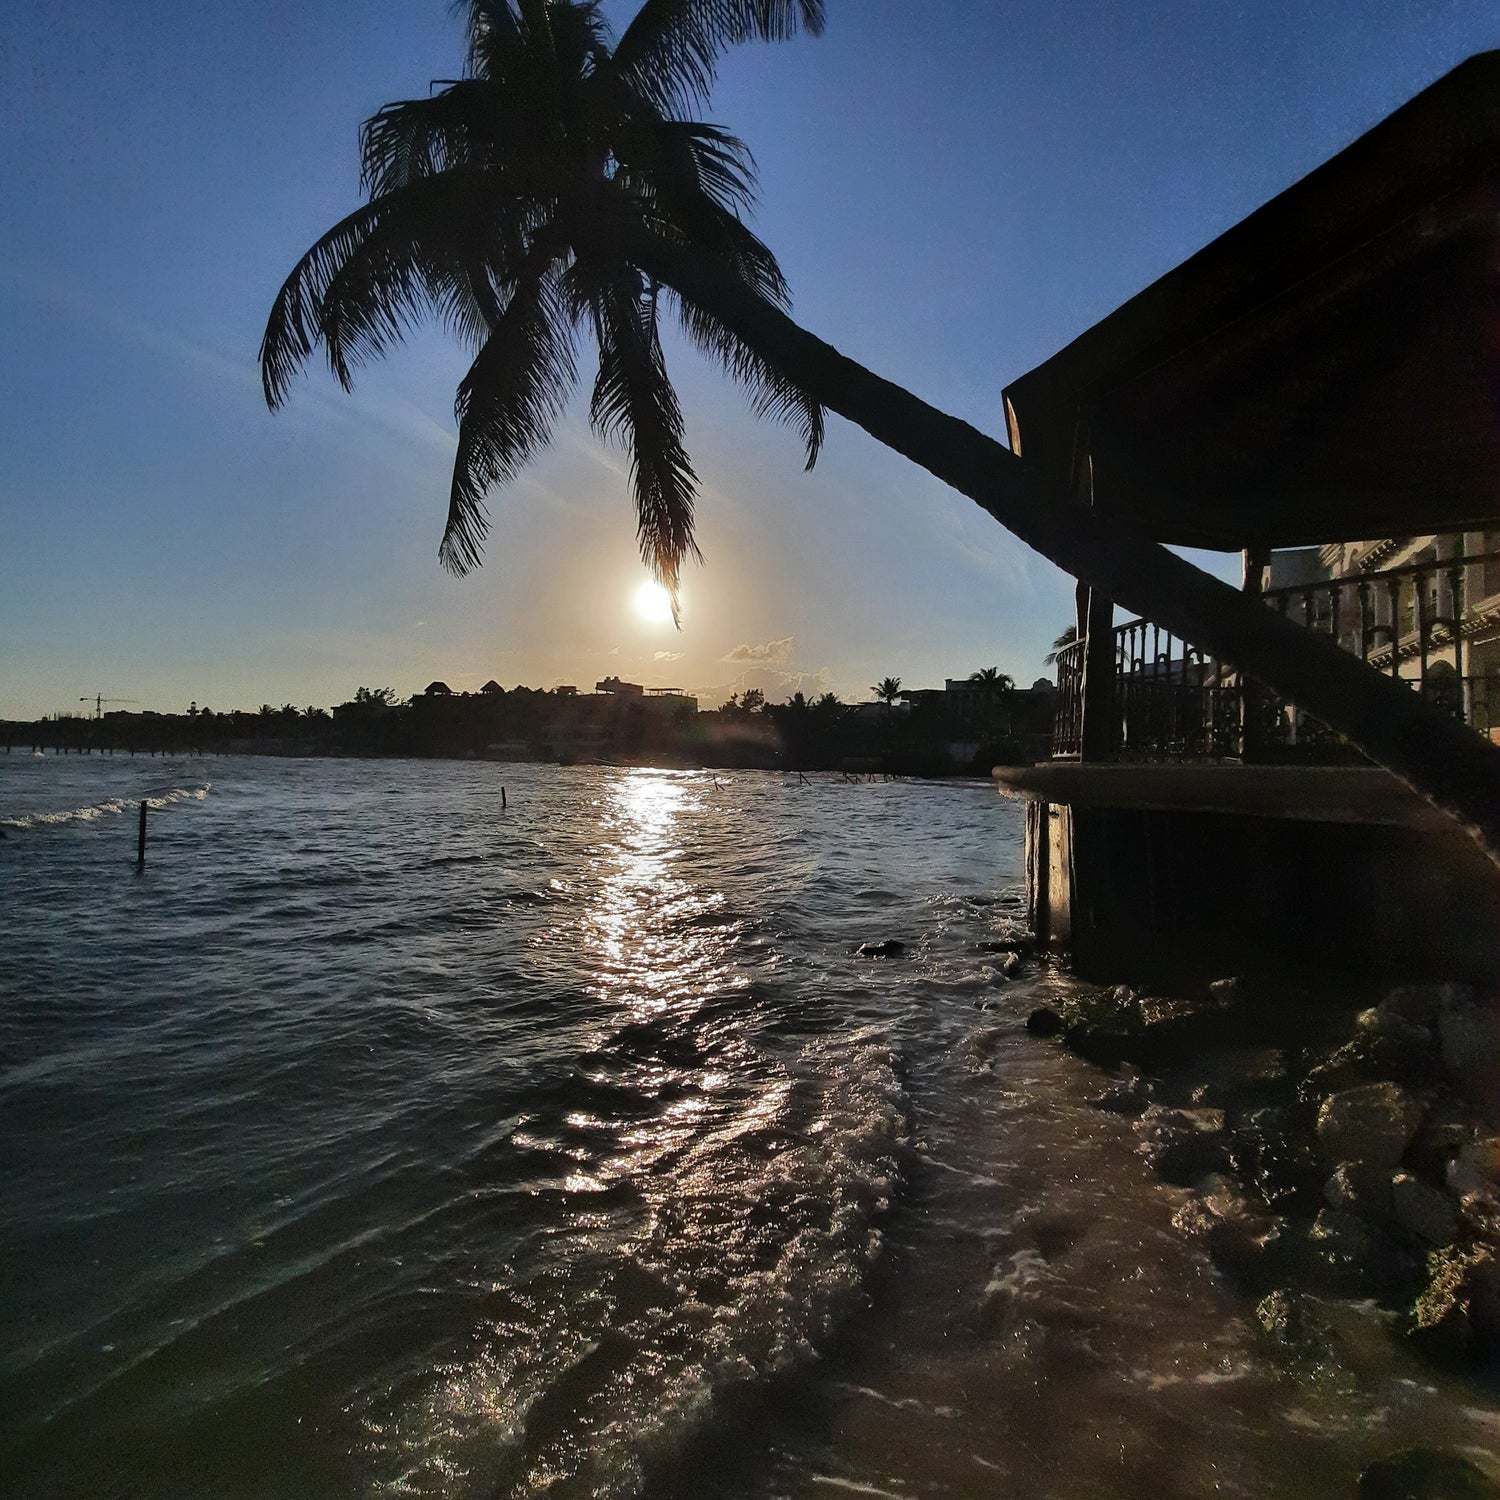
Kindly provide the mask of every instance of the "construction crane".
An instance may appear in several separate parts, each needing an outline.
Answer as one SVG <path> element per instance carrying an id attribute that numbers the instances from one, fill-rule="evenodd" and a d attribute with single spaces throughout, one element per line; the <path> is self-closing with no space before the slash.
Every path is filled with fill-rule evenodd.
<path id="1" fill-rule="evenodd" d="M 96 718 L 102 718 L 102 706 L 106 701 L 113 704 L 124 703 L 135 703 L 139 700 L 132 700 L 116 698 L 109 698 L 96 694 L 91 698 L 87 696 L 80 697 L 79 701 L 86 703 L 92 700 L 96 706 Z"/>

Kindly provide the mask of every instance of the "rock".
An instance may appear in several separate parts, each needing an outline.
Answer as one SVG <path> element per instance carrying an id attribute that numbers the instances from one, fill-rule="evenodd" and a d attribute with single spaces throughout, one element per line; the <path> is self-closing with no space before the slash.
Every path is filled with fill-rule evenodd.
<path id="1" fill-rule="evenodd" d="M 978 944 L 978 950 L 993 953 L 1021 953 L 1035 951 L 1038 945 L 1034 937 L 1024 934 L 1015 934 L 1001 939 L 987 940 Z"/>
<path id="2" fill-rule="evenodd" d="M 1486 1361 L 1500 1351 L 1500 1267 L 1490 1246 L 1480 1245 L 1464 1249 L 1449 1247 L 1432 1251 L 1426 1260 L 1427 1284 L 1413 1305 L 1410 1328 L 1413 1337 L 1440 1353 Z"/>
<path id="3" fill-rule="evenodd" d="M 1476 1103 L 1493 1105 L 1500 1076 L 1500 1019 L 1495 1006 L 1474 1001 L 1472 991 L 1446 998 L 1437 1020 L 1443 1065 L 1460 1089 Z"/>
<path id="4" fill-rule="evenodd" d="M 1273 1107 L 1251 1112 L 1234 1131 L 1229 1152 L 1236 1170 L 1254 1187 L 1269 1208 L 1282 1213 L 1301 1203 L 1310 1213 L 1320 1200 L 1328 1170 L 1312 1145 L 1302 1135 L 1289 1132 L 1285 1111 Z"/>
<path id="5" fill-rule="evenodd" d="M 1430 1028 L 1435 1025 L 1439 1013 L 1444 1003 L 1463 998 L 1469 993 L 1466 986 L 1447 984 L 1416 984 L 1395 987 L 1389 990 L 1376 1008 L 1384 1014 L 1398 1017 L 1407 1022 Z"/>
<path id="6" fill-rule="evenodd" d="M 1441 1081 L 1441 1065 L 1436 1043 L 1430 1032 L 1413 1029 L 1400 1035 L 1362 1028 L 1349 1040 L 1309 1070 L 1296 1091 L 1304 1103 L 1314 1104 L 1331 1094 L 1383 1079 L 1395 1080 L 1412 1085 L 1424 1085 Z"/>
<path id="7" fill-rule="evenodd" d="M 1277 1289 L 1262 1299 L 1255 1309 L 1256 1319 L 1265 1333 L 1280 1338 L 1286 1338 L 1298 1327 L 1299 1301 L 1294 1294 L 1284 1289 Z"/>
<path id="8" fill-rule="evenodd" d="M 1331 1094 L 1322 1104 L 1316 1121 L 1319 1144 L 1331 1160 L 1361 1160 L 1377 1165 L 1396 1166 L 1417 1132 L 1423 1117 L 1422 1106 L 1394 1083 L 1382 1082 Z"/>
<path id="9" fill-rule="evenodd" d="M 1207 987 L 1207 992 L 1211 1000 L 1224 1005 L 1237 1003 L 1242 997 L 1244 982 L 1240 976 L 1230 976 L 1211 981 Z"/>
<path id="10" fill-rule="evenodd" d="M 1435 1179 L 1443 1178 L 1449 1164 L 1461 1151 L 1470 1138 L 1470 1129 L 1466 1119 L 1466 1112 L 1458 1108 L 1452 1099 L 1438 1097 L 1430 1102 L 1423 1124 L 1413 1145 L 1408 1148 L 1407 1160 L 1416 1163 L 1424 1176 Z"/>
<path id="11" fill-rule="evenodd" d="M 1329 1347 L 1336 1339 L 1332 1329 L 1318 1313 L 1315 1303 L 1304 1294 L 1280 1287 L 1264 1296 L 1255 1308 L 1255 1316 L 1265 1342 L 1273 1347 L 1282 1358 L 1298 1363 L 1318 1363 L 1327 1358 Z"/>
<path id="12" fill-rule="evenodd" d="M 1142 1152 L 1158 1176 L 1175 1185 L 1192 1186 L 1209 1174 L 1227 1171 L 1231 1166 L 1228 1137 L 1223 1132 L 1224 1111 L 1216 1109 L 1181 1110 L 1150 1106 L 1141 1119 Z"/>
<path id="13" fill-rule="evenodd" d="M 1150 1104 L 1149 1094 L 1142 1080 L 1136 1077 L 1115 1081 L 1088 1102 L 1090 1107 L 1127 1116 L 1140 1116 Z"/>
<path id="14" fill-rule="evenodd" d="M 1500 1500 L 1500 1489 L 1476 1465 L 1459 1455 L 1417 1447 L 1370 1464 L 1360 1476 L 1357 1489 L 1358 1500 Z"/>
<path id="15" fill-rule="evenodd" d="M 1110 1065 L 1138 1051 L 1143 1031 L 1138 1005 L 1134 994 L 1128 987 L 1119 986 L 1108 990 L 1087 990 L 1067 997 L 1060 1006 L 1064 1038 L 1068 1045 L 1085 1057 Z"/>
<path id="16" fill-rule="evenodd" d="M 1142 1024 L 1148 1028 L 1165 1026 L 1186 1020 L 1194 1015 L 1197 1008 L 1188 1000 L 1178 997 L 1145 994 L 1138 997 L 1136 1003 Z"/>
<path id="17" fill-rule="evenodd" d="M 1031 1012 L 1025 1023 L 1026 1030 L 1033 1035 L 1044 1037 L 1053 1037 L 1063 1030 L 1063 1018 L 1055 1011 L 1047 1007 L 1038 1007 Z"/>
<path id="18" fill-rule="evenodd" d="M 1474 1196 L 1492 1202 L 1500 1202 L 1500 1139 L 1492 1137 L 1478 1137 L 1463 1144 L 1447 1166 L 1446 1181 L 1450 1191 L 1464 1197 Z"/>
<path id="19" fill-rule="evenodd" d="M 1338 1164 L 1324 1186 L 1323 1195 L 1328 1206 L 1337 1212 L 1353 1214 L 1365 1220 L 1385 1221 L 1392 1216 L 1391 1176 L 1388 1168 L 1359 1161 L 1346 1161 Z"/>
<path id="20" fill-rule="evenodd" d="M 881 958 L 898 956 L 906 950 L 906 942 L 896 939 L 887 939 L 877 942 L 868 942 L 860 945 L 856 952 L 857 956 L 872 958 Z"/>
<path id="21" fill-rule="evenodd" d="M 1202 1242 L 1214 1265 L 1232 1277 L 1264 1280 L 1262 1268 L 1273 1245 L 1275 1226 L 1249 1203 L 1237 1183 L 1227 1175 L 1213 1172 L 1200 1181 L 1198 1195 L 1190 1199 L 1173 1217 L 1174 1227 Z"/>
<path id="22" fill-rule="evenodd" d="M 1332 1268 L 1341 1272 L 1358 1272 L 1365 1267 L 1374 1248 L 1374 1236 L 1371 1227 L 1362 1219 L 1345 1212 L 1325 1208 L 1320 1210 L 1309 1234 L 1309 1242 L 1322 1260 Z"/>
<path id="23" fill-rule="evenodd" d="M 1442 1246 L 1450 1243 L 1458 1231 L 1458 1216 L 1456 1208 L 1449 1196 L 1406 1173 L 1398 1173 L 1390 1181 L 1390 1203 L 1392 1216 L 1398 1226 L 1411 1236 L 1429 1246 Z"/>
<path id="24" fill-rule="evenodd" d="M 1398 1042 L 1425 1056 L 1430 1052 L 1433 1042 L 1433 1033 L 1429 1027 L 1411 1020 L 1384 1003 L 1360 1013 L 1356 1018 L 1356 1026 L 1358 1030 Z"/>
<path id="25" fill-rule="evenodd" d="M 1263 1105 L 1246 1109 L 1236 1117 L 1235 1128 L 1238 1132 L 1262 1142 L 1279 1138 L 1285 1133 L 1287 1121 L 1286 1109 L 1280 1107 Z"/>

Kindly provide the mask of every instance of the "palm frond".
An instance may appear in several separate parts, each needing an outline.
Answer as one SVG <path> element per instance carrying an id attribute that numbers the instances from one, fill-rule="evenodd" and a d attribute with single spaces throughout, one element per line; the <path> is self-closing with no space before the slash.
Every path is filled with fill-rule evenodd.
<path id="1" fill-rule="evenodd" d="M 665 367 L 658 331 L 656 301 L 637 272 L 626 270 L 598 279 L 588 298 L 601 361 L 591 401 L 591 419 L 602 436 L 623 441 L 628 448 L 642 558 L 671 596 L 676 619 L 681 565 L 687 556 L 702 560 L 693 536 L 697 478 L 684 447 L 681 410 Z"/>
<path id="2" fill-rule="evenodd" d="M 769 41 L 790 39 L 800 29 L 814 36 L 822 32 L 824 21 L 824 0 L 646 0 L 615 46 L 612 70 L 639 94 L 667 113 L 683 114 L 708 98 L 719 58 L 728 47 L 756 39 Z"/>
<path id="3" fill-rule="evenodd" d="M 611 143 L 619 168 L 622 187 L 686 204 L 704 198 L 731 214 L 752 209 L 756 194 L 756 171 L 753 157 L 745 143 L 716 126 L 693 121 L 670 120 L 639 115 L 622 122 L 613 133 Z"/>
<path id="4" fill-rule="evenodd" d="M 432 97 L 398 101 L 386 105 L 365 121 L 360 130 L 361 190 L 373 199 L 417 180 L 458 166 L 483 162 L 483 153 L 475 129 L 477 121 L 486 118 L 489 86 L 480 80 L 468 79 L 449 84 Z"/>
<path id="5" fill-rule="evenodd" d="M 438 555 L 444 567 L 460 577 L 478 565 L 489 526 L 484 500 L 490 488 L 510 481 L 536 452 L 546 445 L 577 381 L 572 325 L 561 303 L 554 277 L 545 272 L 522 279 L 458 389 L 455 408 L 459 432 L 447 520 Z"/>
<path id="6" fill-rule="evenodd" d="M 797 431 L 805 446 L 807 470 L 814 468 L 825 437 L 825 415 L 823 407 L 797 384 L 787 372 L 764 358 L 721 321 L 710 308 L 673 291 L 670 298 L 676 303 L 682 328 L 695 345 L 724 368 L 744 389 L 757 416 L 786 423 Z"/>
<path id="7" fill-rule="evenodd" d="M 509 203 L 496 199 L 487 174 L 456 170 L 419 180 L 367 204 L 325 234 L 296 265 L 274 302 L 260 354 L 267 404 L 280 406 L 292 379 L 320 341 L 324 343 L 331 370 L 347 390 L 352 384 L 352 366 L 386 351 L 429 312 L 440 312 L 456 330 L 472 337 L 498 314 L 503 293 L 526 250 L 526 225 L 538 212 L 527 206 L 507 214 Z"/>

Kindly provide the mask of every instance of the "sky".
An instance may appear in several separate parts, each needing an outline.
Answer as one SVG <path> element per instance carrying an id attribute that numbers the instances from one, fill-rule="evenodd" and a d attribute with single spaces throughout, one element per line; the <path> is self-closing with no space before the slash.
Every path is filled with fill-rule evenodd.
<path id="1" fill-rule="evenodd" d="M 363 685 L 411 694 L 429 683 L 589 687 L 604 675 L 698 692 L 707 708 L 744 687 L 862 699 L 886 675 L 921 688 L 992 665 L 1028 684 L 1072 611 L 1072 584 L 969 502 L 835 417 L 817 470 L 805 475 L 795 435 L 754 418 L 733 385 L 687 348 L 667 347 L 702 485 L 698 536 L 706 561 L 685 573 L 683 628 L 641 618 L 632 601 L 642 577 L 623 453 L 596 440 L 576 403 L 547 454 L 490 503 L 493 527 L 481 570 L 455 580 L 437 562 L 454 446 L 453 391 L 467 361 L 438 331 L 419 333 L 345 393 L 316 365 L 274 416 L 261 397 L 255 357 L 272 298 L 302 251 L 358 202 L 357 125 L 383 103 L 458 74 L 462 39 L 446 0 L 9 0 L 0 28 L 0 719 L 77 711 L 96 695 L 155 710 L 335 704 Z M 756 228 L 783 262 L 799 322 L 874 370 L 1004 441 L 1001 389 L 1472 53 L 1500 45 L 1500 7 L 1467 0 L 830 0 L 824 37 L 742 48 L 726 60 L 708 115 L 750 142 L 762 172 Z"/>

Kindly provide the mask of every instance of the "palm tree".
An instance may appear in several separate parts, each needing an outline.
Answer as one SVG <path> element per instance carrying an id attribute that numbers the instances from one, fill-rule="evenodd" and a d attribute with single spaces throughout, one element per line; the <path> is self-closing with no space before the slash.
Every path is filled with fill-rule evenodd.
<path id="1" fill-rule="evenodd" d="M 724 130 L 688 117 L 707 97 L 718 58 L 730 44 L 821 30 L 823 0 L 647 0 L 612 48 L 597 0 L 469 0 L 468 71 L 427 97 L 387 105 L 366 122 L 361 139 L 366 204 L 328 231 L 298 263 L 274 303 L 260 355 L 267 400 L 276 407 L 318 343 L 346 388 L 355 363 L 385 352 L 419 316 L 434 309 L 475 352 L 457 393 L 458 446 L 440 558 L 457 574 L 476 565 L 488 526 L 483 500 L 546 443 L 576 381 L 577 336 L 585 332 L 599 348 L 590 415 L 598 431 L 627 445 L 643 557 L 674 596 L 683 558 L 698 555 L 693 536 L 694 477 L 659 338 L 660 309 L 675 313 L 688 336 L 746 386 L 756 411 L 794 423 L 813 463 L 830 408 L 971 498 L 1041 554 L 1119 603 L 1268 683 L 1461 819 L 1500 863 L 1500 752 L 1396 682 L 1050 485 L 1000 444 L 864 368 L 792 322 L 786 285 L 772 254 L 744 225 L 755 182 L 748 149 Z"/>
<path id="2" fill-rule="evenodd" d="M 1061 653 L 1078 640 L 1078 634 L 1076 625 L 1068 625 L 1054 640 L 1050 651 L 1043 659 L 1043 664 L 1048 666 L 1055 665 L 1058 661 Z"/>
<path id="3" fill-rule="evenodd" d="M 901 691 L 901 678 L 888 676 L 870 688 L 872 692 L 878 700 L 882 701 L 888 706 L 893 706 Z"/>
<path id="4" fill-rule="evenodd" d="M 993 666 L 977 670 L 970 674 L 969 681 L 981 686 L 991 695 L 1002 692 L 1008 692 L 1014 688 L 1014 679 L 1008 674 L 1001 673 Z"/>

